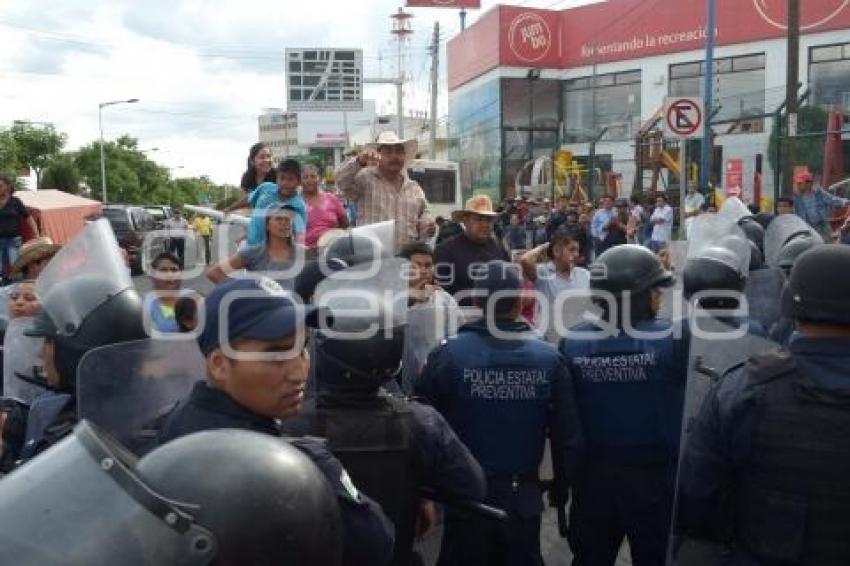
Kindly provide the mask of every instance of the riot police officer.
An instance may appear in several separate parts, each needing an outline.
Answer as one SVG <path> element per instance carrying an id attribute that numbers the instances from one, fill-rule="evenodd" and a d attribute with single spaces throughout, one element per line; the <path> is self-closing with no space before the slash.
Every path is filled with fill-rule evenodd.
<path id="1" fill-rule="evenodd" d="M 313 307 L 300 305 L 273 280 L 263 277 L 257 279 L 242 279 L 219 285 L 205 301 L 205 326 L 197 338 L 198 345 L 206 360 L 207 379 L 195 384 L 190 393 L 170 414 L 159 433 L 161 445 L 194 432 L 224 428 L 248 430 L 274 436 L 281 436 L 280 420 L 297 414 L 301 408 L 309 361 L 303 338 L 306 325 L 316 324 L 321 313 Z M 387 564 L 390 558 L 393 544 L 392 528 L 378 505 L 357 489 L 340 463 L 316 440 L 302 439 L 295 444 L 321 471 L 336 493 L 344 525 L 344 564 Z"/>
<path id="2" fill-rule="evenodd" d="M 850 306 L 845 295 L 850 281 L 850 248 L 838 245 L 820 245 L 803 254 L 797 261 L 782 296 L 783 313 L 793 318 L 800 335 L 787 349 L 756 356 L 724 377 L 704 403 L 687 445 L 683 449 L 680 484 L 679 535 L 726 544 L 730 564 L 842 564 L 850 554 L 850 541 L 844 532 L 850 521 L 850 499 L 845 488 L 850 467 L 846 449 L 850 418 L 848 372 L 850 337 Z"/>
<path id="3" fill-rule="evenodd" d="M 419 532 L 425 531 L 433 520 L 431 505 L 420 500 L 420 488 L 427 487 L 443 497 L 476 500 L 483 499 L 485 490 L 483 473 L 478 463 L 439 413 L 430 407 L 388 392 L 384 387 L 400 374 L 403 351 L 408 282 L 403 276 L 406 261 L 398 258 L 385 259 L 381 250 L 355 236 L 347 236 L 328 247 L 326 257 L 341 257 L 351 268 L 333 274 L 318 285 L 313 303 L 330 308 L 334 318 L 333 329 L 319 328 L 314 335 L 316 395 L 306 401 L 300 415 L 284 421 L 284 430 L 290 434 L 319 436 L 327 439 L 329 448 L 344 464 L 357 484 L 380 503 L 395 525 L 396 537 L 393 564 L 409 565 L 419 517 Z M 378 307 L 370 312 L 369 303 Z"/>
<path id="4" fill-rule="evenodd" d="M 661 288 L 674 285 L 674 276 L 664 269 L 648 249 L 634 245 L 622 245 L 604 252 L 591 267 L 591 289 L 603 312 L 601 321 L 583 323 L 572 328 L 559 345 L 575 380 L 576 398 L 585 434 L 587 458 L 574 486 L 569 539 L 577 564 L 614 564 L 623 538 L 628 537 L 633 563 L 637 566 L 663 564 L 672 508 L 688 351 L 686 327 L 681 329 L 681 338 L 677 338 L 673 321 L 656 319 L 662 296 Z"/>
<path id="5" fill-rule="evenodd" d="M 571 381 L 564 358 L 526 323 L 519 319 L 522 279 L 517 266 L 501 261 L 490 261 L 475 282 L 476 301 L 486 312 L 483 320 L 463 326 L 457 335 L 446 340 L 431 353 L 415 391 L 443 414 L 482 465 L 487 476 L 487 502 L 508 511 L 508 522 L 502 525 L 452 511 L 448 511 L 439 565 L 477 564 L 541 565 L 540 530 L 542 510 L 541 485 L 538 473 L 548 432 L 550 432 L 555 478 L 553 500 L 563 513 L 571 483 L 580 464 L 583 441 Z"/>
<path id="6" fill-rule="evenodd" d="M 256 433 L 235 430 L 206 432 L 190 435 L 153 451 L 140 460 L 84 419 L 70 435 L 0 481 L 0 521 L 3 525 L 3 562 L 7 564 L 84 564 L 91 566 L 166 564 L 197 565 L 222 564 L 339 566 L 342 562 L 342 524 L 333 491 L 311 460 L 287 443 Z"/>
<path id="7" fill-rule="evenodd" d="M 35 282 L 43 308 L 25 335 L 44 338 L 43 356 L 46 385 L 49 389 L 32 400 L 27 418 L 25 438 L 19 457 L 26 460 L 70 433 L 76 423 L 76 389 L 78 364 L 87 351 L 106 345 L 145 338 L 142 303 L 125 268 L 111 229 L 106 219 L 89 225 L 57 254 Z M 39 376 L 29 376 L 37 381 Z"/>

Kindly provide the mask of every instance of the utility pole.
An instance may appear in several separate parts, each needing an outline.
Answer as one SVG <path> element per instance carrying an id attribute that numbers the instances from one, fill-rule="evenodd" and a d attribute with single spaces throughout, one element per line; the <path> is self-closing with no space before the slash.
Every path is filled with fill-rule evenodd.
<path id="1" fill-rule="evenodd" d="M 397 97 L 398 133 L 399 138 L 404 138 L 403 111 L 403 89 L 404 75 L 402 65 L 403 60 L 402 53 L 402 46 L 410 37 L 413 33 L 410 20 L 413 18 L 412 14 L 404 12 L 402 8 L 399 8 L 397 13 L 390 16 L 394 21 L 391 33 L 396 36 L 397 46 L 397 72 L 398 70 Z"/>
<path id="2" fill-rule="evenodd" d="M 704 113 L 707 118 L 702 142 L 700 176 L 698 191 L 708 191 L 710 180 L 711 157 L 713 137 L 710 122 L 710 116 L 712 116 L 714 72 L 714 59 L 716 16 L 716 0 L 707 0 L 707 26 L 705 62 L 706 68 L 704 79 Z"/>
<path id="3" fill-rule="evenodd" d="M 796 161 L 796 142 L 798 119 L 799 57 L 800 21 L 800 0 L 788 0 L 787 72 L 786 95 L 787 126 L 786 131 L 782 194 L 789 197 L 793 194 L 794 168 Z"/>
<path id="4" fill-rule="evenodd" d="M 436 158 L 437 122 L 438 101 L 439 59 L 439 49 L 440 29 L 439 22 L 435 22 L 431 52 L 432 56 L 431 77 L 430 140 L 430 158 L 434 161 Z"/>

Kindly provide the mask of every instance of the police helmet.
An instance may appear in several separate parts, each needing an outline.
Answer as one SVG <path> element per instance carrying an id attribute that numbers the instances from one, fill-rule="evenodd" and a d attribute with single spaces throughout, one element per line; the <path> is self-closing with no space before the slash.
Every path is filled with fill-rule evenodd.
<path id="1" fill-rule="evenodd" d="M 817 245 L 819 243 L 808 233 L 797 235 L 792 239 L 783 245 L 778 254 L 776 262 L 776 266 L 782 269 L 789 274 L 799 256 Z"/>
<path id="2" fill-rule="evenodd" d="M 847 290 L 850 286 L 850 247 L 838 244 L 825 244 L 810 249 L 799 256 L 793 267 L 787 284 L 783 290 L 782 297 L 783 315 L 796 320 L 833 323 L 850 325 L 850 302 L 847 298 Z"/>
<path id="3" fill-rule="evenodd" d="M 326 262 L 331 262 L 340 260 L 351 266 L 364 263 L 376 261 L 383 255 L 384 251 L 381 242 L 375 238 L 370 238 L 361 234 L 348 233 L 332 241 L 323 254 Z"/>
<path id="4" fill-rule="evenodd" d="M 714 290 L 743 292 L 746 282 L 746 275 L 742 273 L 735 267 L 738 262 L 738 258 L 733 251 L 721 246 L 707 248 L 701 256 L 688 259 L 685 265 L 682 276 L 685 296 L 689 299 L 696 293 Z"/>
<path id="5" fill-rule="evenodd" d="M 764 259 L 762 251 L 758 246 L 758 244 L 752 240 L 748 240 L 749 245 L 751 249 L 750 257 L 750 261 L 748 271 L 753 272 L 764 268 Z"/>
<path id="6" fill-rule="evenodd" d="M 638 245 L 626 244 L 611 248 L 601 254 L 591 266 L 591 289 L 605 291 L 617 295 L 628 292 L 635 293 L 641 293 L 656 287 L 669 287 L 675 283 L 675 276 L 670 272 L 664 269 L 655 255 L 648 249 Z"/>
<path id="7" fill-rule="evenodd" d="M 142 320 L 143 306 L 138 294 L 132 287 L 117 291 L 111 282 L 93 275 L 83 275 L 56 284 L 42 300 L 42 308 L 32 327 L 27 331 L 27 335 L 44 337 L 54 342 L 55 365 L 60 375 L 60 389 L 73 393 L 75 386 L 77 365 L 86 351 L 106 345 L 146 338 Z"/>
<path id="8" fill-rule="evenodd" d="M 746 236 L 750 241 L 755 243 L 759 250 L 764 250 L 765 232 L 765 228 L 752 217 L 747 217 L 740 220 L 738 223 L 744 232 Z"/>
<path id="9" fill-rule="evenodd" d="M 322 473 L 304 453 L 281 439 L 246 431 L 222 430 L 197 433 L 169 442 L 142 458 L 136 468 L 141 479 L 155 492 L 174 501 L 187 504 L 195 523 L 212 532 L 217 547 L 215 563 L 230 564 L 306 564 L 322 566 L 340 564 L 342 557 L 342 524 L 335 495 Z"/>

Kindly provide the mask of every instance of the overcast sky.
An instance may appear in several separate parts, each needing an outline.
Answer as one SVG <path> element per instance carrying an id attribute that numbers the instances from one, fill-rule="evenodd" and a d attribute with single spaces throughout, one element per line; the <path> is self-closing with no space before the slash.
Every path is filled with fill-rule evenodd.
<path id="1" fill-rule="evenodd" d="M 69 148 L 76 148 L 98 139 L 98 102 L 139 97 L 141 103 L 104 109 L 104 129 L 107 140 L 126 133 L 139 139 L 141 149 L 160 148 L 149 157 L 173 170 L 174 176 L 208 175 L 217 182 L 238 183 L 249 145 L 257 140 L 257 116 L 264 107 L 285 107 L 283 51 L 288 47 L 361 47 L 364 51 L 365 76 L 394 75 L 396 52 L 391 40 L 389 16 L 403 3 L 399 0 L 62 0 L 47 3 L 24 0 L 0 1 L 0 34 L 3 54 L 0 63 L 0 125 L 9 126 L 13 120 L 48 121 L 69 135 Z M 435 20 L 441 23 L 443 40 L 440 115 L 447 113 L 445 77 L 445 41 L 459 32 L 459 21 L 455 10 L 412 9 L 414 34 L 405 49 L 406 69 L 412 80 L 407 89 L 407 109 L 428 110 L 428 49 Z M 482 10 L 469 12 L 468 23 L 497 3 L 559 8 L 587 2 L 583 0 L 482 0 Z M 394 112 L 393 87 L 367 86 L 366 98 L 376 99 L 379 111 Z"/>

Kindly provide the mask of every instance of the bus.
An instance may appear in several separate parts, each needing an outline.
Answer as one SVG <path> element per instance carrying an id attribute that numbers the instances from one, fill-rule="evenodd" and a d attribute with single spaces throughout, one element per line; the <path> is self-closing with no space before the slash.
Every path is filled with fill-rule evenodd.
<path id="1" fill-rule="evenodd" d="M 422 188 L 429 203 L 432 217 L 442 216 L 448 220 L 452 212 L 463 208 L 463 204 L 461 191 L 459 167 L 457 163 L 445 161 L 434 161 L 417 159 L 410 162 L 408 166 L 408 177 L 417 182 Z"/>

